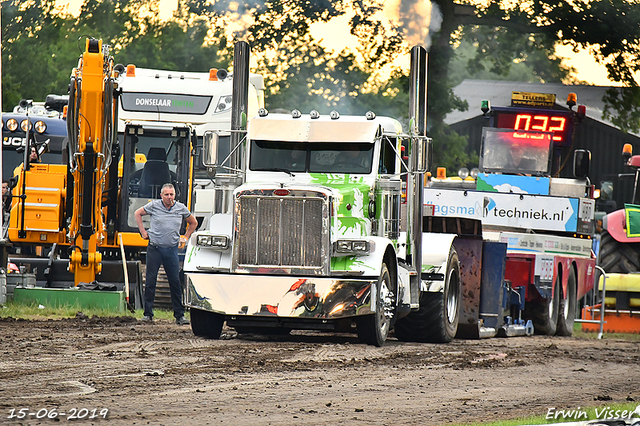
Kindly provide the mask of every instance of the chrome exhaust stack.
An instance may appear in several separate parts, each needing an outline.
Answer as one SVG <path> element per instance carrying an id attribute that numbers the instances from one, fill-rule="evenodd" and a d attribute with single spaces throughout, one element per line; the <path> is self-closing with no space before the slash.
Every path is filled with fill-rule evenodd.
<path id="1" fill-rule="evenodd" d="M 409 132 L 412 137 L 409 149 L 410 172 L 407 179 L 407 204 L 408 208 L 407 223 L 407 262 L 418 272 L 415 276 L 416 282 L 411 285 L 411 300 L 418 300 L 422 265 L 422 218 L 424 174 L 428 168 L 429 146 L 426 142 L 427 108 L 427 52 L 422 46 L 414 46 L 411 51 L 409 122 L 410 127 Z"/>
<path id="2" fill-rule="evenodd" d="M 232 104 L 231 117 L 231 146 L 233 151 L 230 155 L 230 167 L 233 169 L 242 169 L 242 152 L 239 145 L 246 134 L 247 127 L 248 107 L 249 70 L 250 52 L 250 48 L 248 43 L 244 41 L 239 41 L 235 45 L 234 50 L 233 77 Z"/>
<path id="3" fill-rule="evenodd" d="M 234 204 L 233 197 L 234 190 L 243 183 L 243 157 L 242 142 L 246 134 L 247 126 L 248 104 L 250 47 L 246 41 L 238 41 L 234 47 L 233 79 L 231 117 L 230 155 L 227 163 L 229 173 L 215 175 L 215 192 L 214 213 L 232 213 Z"/>

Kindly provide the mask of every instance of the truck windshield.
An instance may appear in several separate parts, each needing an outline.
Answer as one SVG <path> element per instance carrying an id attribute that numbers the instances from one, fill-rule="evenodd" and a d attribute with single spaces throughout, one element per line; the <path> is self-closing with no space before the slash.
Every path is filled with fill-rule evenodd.
<path id="1" fill-rule="evenodd" d="M 316 142 L 293 142 L 252 140 L 249 167 L 253 171 L 279 171 L 325 173 L 366 174 L 371 173 L 374 143 Z"/>
<path id="2" fill-rule="evenodd" d="M 480 163 L 480 167 L 483 172 L 497 172 L 519 174 L 548 175 L 550 170 L 550 157 L 553 133 L 549 132 L 488 128 L 483 128 L 483 134 Z"/>

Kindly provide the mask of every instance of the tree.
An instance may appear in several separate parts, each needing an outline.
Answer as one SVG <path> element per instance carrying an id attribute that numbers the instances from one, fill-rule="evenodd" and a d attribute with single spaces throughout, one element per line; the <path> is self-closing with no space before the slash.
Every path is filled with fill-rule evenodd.
<path id="1" fill-rule="evenodd" d="M 232 55 L 222 24 L 211 30 L 207 19 L 185 13 L 178 13 L 172 21 L 162 22 L 157 15 L 157 0 L 86 0 L 77 18 L 63 13 L 57 8 L 54 0 L 8 0 L 2 2 L 3 111 L 11 110 L 22 99 L 43 100 L 48 93 L 66 94 L 71 73 L 84 49 L 84 43 L 87 37 L 102 39 L 104 44 L 110 45 L 116 61 L 125 65 L 131 63 L 143 67 L 173 70 L 206 72 L 211 68 L 229 67 Z"/>
<path id="2" fill-rule="evenodd" d="M 37 0 L 27 3 L 20 0 L 2 1 L 2 59 L 3 111 L 9 111 L 23 99 L 43 100 L 48 93 L 66 94 L 72 68 L 77 64 L 76 44 L 69 38 L 73 22 L 64 15 L 60 15 L 56 9 L 54 0 Z"/>
<path id="3" fill-rule="evenodd" d="M 504 72 L 510 68 L 514 59 L 527 59 L 532 52 L 546 52 L 546 56 L 557 63 L 552 50 L 558 43 L 572 46 L 575 50 L 587 47 L 598 62 L 605 64 L 609 73 L 609 78 L 632 88 L 639 87 L 633 75 L 640 70 L 640 0 L 579 0 L 571 2 L 533 0 L 529 2 L 489 3 L 472 6 L 450 0 L 434 0 L 433 4 L 437 6 L 442 15 L 442 25 L 440 31 L 433 36 L 434 41 L 430 50 L 429 65 L 429 80 L 440 82 L 435 91 L 430 91 L 430 99 L 434 97 L 441 99 L 446 96 L 446 87 L 449 82 L 448 66 L 453 56 L 453 42 L 462 35 L 475 42 L 477 49 L 477 61 L 490 60 L 496 72 Z M 627 92 L 626 99 L 619 98 L 616 104 L 612 92 L 608 98 L 613 107 L 631 106 L 636 89 Z M 439 108 L 433 111 L 437 122 L 445 112 L 455 106 L 458 100 L 448 95 L 449 102 L 438 104 Z M 536 69 L 543 80 L 553 81 L 566 71 L 559 68 L 560 74 L 549 73 L 542 69 Z M 637 129 L 640 124 L 637 120 L 638 115 L 628 114 L 627 128 Z M 526 36 L 526 43 L 518 42 L 520 35 Z M 635 109 L 639 108 L 640 102 L 635 102 Z"/>
<path id="4" fill-rule="evenodd" d="M 267 90 L 266 102 L 269 109 L 299 109 L 305 112 L 315 109 L 324 114 L 334 109 L 342 113 L 353 113 L 362 114 L 371 108 L 371 96 L 376 95 L 383 84 L 378 74 L 380 68 L 391 62 L 404 46 L 398 28 L 387 28 L 373 16 L 381 10 L 382 2 L 374 0 L 358 1 L 336 0 L 309 0 L 302 2 L 295 0 L 246 1 L 235 8 L 226 0 L 209 3 L 195 0 L 186 2 L 189 13 L 199 16 L 206 16 L 213 23 L 221 19 L 232 23 L 246 22 L 245 27 L 238 27 L 235 36 L 249 41 L 252 47 L 252 56 L 257 57 L 258 69 L 265 73 Z M 355 49 L 347 49 L 337 52 L 324 48 L 311 35 L 310 28 L 313 23 L 325 22 L 350 12 L 351 19 L 350 24 L 351 32 L 363 42 Z M 384 99 L 390 99 L 388 92 Z"/>

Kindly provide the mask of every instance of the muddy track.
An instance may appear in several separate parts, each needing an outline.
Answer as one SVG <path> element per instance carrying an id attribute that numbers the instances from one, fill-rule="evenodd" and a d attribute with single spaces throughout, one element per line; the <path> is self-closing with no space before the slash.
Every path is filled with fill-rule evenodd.
<path id="1" fill-rule="evenodd" d="M 331 425 L 346 421 L 369 425 L 436 425 L 546 414 L 550 408 L 567 409 L 640 400 L 640 343 L 614 340 L 599 341 L 573 338 L 526 337 L 480 340 L 458 340 L 446 345 L 402 343 L 392 338 L 381 348 L 362 345 L 353 335 L 298 332 L 288 336 L 237 335 L 233 329 L 225 329 L 221 341 L 193 337 L 190 328 L 164 321 L 144 325 L 132 318 L 81 318 L 61 320 L 0 320 L 0 424 L 50 424 L 53 420 L 36 417 L 54 412 L 57 420 L 70 423 L 69 414 L 85 414 L 75 423 L 120 425 L 143 424 L 217 424 L 256 425 L 312 423 L 316 425 Z M 23 419 L 8 417 L 18 415 L 21 408 L 28 408 Z"/>

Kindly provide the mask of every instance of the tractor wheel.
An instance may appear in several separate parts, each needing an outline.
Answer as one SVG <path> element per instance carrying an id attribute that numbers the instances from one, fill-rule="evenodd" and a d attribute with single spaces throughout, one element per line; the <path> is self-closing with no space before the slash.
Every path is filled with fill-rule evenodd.
<path id="1" fill-rule="evenodd" d="M 457 332 L 462 294 L 458 256 L 455 250 L 451 249 L 449 256 L 448 266 L 445 281 L 444 291 L 437 293 L 422 292 L 419 310 L 408 315 L 397 322 L 395 328 L 395 335 L 399 340 L 406 341 L 443 343 L 451 342 Z"/>
<path id="2" fill-rule="evenodd" d="M 375 300 L 371 300 L 371 304 L 375 306 L 375 312 L 371 315 L 356 317 L 357 333 L 360 341 L 363 343 L 374 345 L 379 347 L 383 345 L 387 338 L 390 330 L 393 317 L 395 313 L 395 299 L 394 286 L 391 280 L 387 266 L 383 263 L 380 276 L 376 284 L 375 295 Z"/>
<path id="3" fill-rule="evenodd" d="M 543 299 L 540 301 L 531 301 L 526 308 L 530 309 L 530 315 L 533 321 L 534 327 L 536 334 L 547 335 L 551 336 L 555 334 L 558 326 L 560 293 L 561 289 L 560 282 L 560 274 L 557 275 L 554 285 L 553 297 L 549 299 Z"/>
<path id="4" fill-rule="evenodd" d="M 615 240 L 608 232 L 603 230 L 601 234 L 600 247 L 597 259 L 597 265 L 601 267 L 607 273 L 632 273 L 640 271 L 640 243 L 621 243 Z"/>
<path id="5" fill-rule="evenodd" d="M 562 336 L 571 336 L 573 332 L 574 321 L 576 316 L 577 297 L 576 292 L 577 281 L 575 271 L 572 267 L 568 278 L 567 287 L 566 298 L 560 301 L 559 315 L 556 334 Z"/>
<path id="6" fill-rule="evenodd" d="M 194 335 L 213 339 L 219 339 L 220 337 L 224 321 L 224 317 L 222 315 L 198 309 L 192 308 L 190 310 L 190 319 L 192 330 Z"/>

